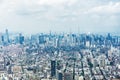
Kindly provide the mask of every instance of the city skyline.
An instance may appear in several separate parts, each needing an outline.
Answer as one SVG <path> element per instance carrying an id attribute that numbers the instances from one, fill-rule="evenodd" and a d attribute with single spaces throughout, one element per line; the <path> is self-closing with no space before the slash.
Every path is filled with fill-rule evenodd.
<path id="1" fill-rule="evenodd" d="M 120 36 L 118 35 L 114 36 L 109 33 L 105 36 L 106 35 L 94 34 L 78 34 L 80 35 L 74 34 L 65 34 L 67 33 L 61 34 L 56 34 L 58 35 L 52 34 L 46 34 L 32 35 L 29 37 L 25 36 L 21 34 L 17 35 L 13 34 L 13 36 L 9 35 L 9 31 L 6 29 L 4 34 L 1 35 L 0 40 L 0 80 L 120 80 Z"/>
<path id="2" fill-rule="evenodd" d="M 30 34 L 34 33 L 45 32 L 50 32 L 48 31 L 57 32 L 78 32 L 78 31 L 82 33 L 87 32 L 96 32 L 94 33 L 101 32 L 114 32 L 119 33 L 120 31 L 119 32 L 120 22 L 119 24 L 120 15 L 119 17 L 120 11 L 120 1 L 118 0 L 108 0 L 110 1 L 104 0 L 99 1 L 97 0 L 90 0 L 92 1 L 86 0 L 51 0 L 51 2 L 48 1 L 50 0 L 32 0 L 31 2 L 28 0 L 10 0 L 12 1 L 6 0 L 1 0 L 0 3 L 0 18 L 1 16 L 0 23 L 0 32 L 4 32 L 4 31 L 6 28 L 10 30 L 8 31 L 18 32 L 22 32 Z"/>
<path id="3" fill-rule="evenodd" d="M 0 0 L 0 80 L 120 80 L 120 29 L 119 31 L 120 23 L 120 0 Z"/>

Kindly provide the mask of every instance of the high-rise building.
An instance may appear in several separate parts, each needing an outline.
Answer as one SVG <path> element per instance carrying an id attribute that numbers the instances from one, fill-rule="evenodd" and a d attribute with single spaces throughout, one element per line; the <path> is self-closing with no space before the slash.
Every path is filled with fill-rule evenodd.
<path id="1" fill-rule="evenodd" d="M 4 34 L 6 34 L 7 42 L 10 42 L 9 37 L 8 29 L 6 29 L 6 33 Z"/>
<path id="2" fill-rule="evenodd" d="M 64 80 L 73 80 L 73 74 L 71 73 L 64 73 Z"/>
<path id="3" fill-rule="evenodd" d="M 108 40 L 112 40 L 111 34 L 109 33 L 108 32 L 107 39 Z"/>
<path id="4" fill-rule="evenodd" d="M 55 77 L 56 75 L 56 62 L 57 61 L 53 60 L 51 62 L 51 77 Z"/>
<path id="5" fill-rule="evenodd" d="M 8 28 L 7 30 L 6 28 L 5 33 L 2 37 L 2 41 L 3 41 L 5 45 L 6 43 L 6 45 L 10 42 L 9 37 Z"/>
<path id="6" fill-rule="evenodd" d="M 39 44 L 44 44 L 45 42 L 44 35 L 42 33 L 39 37 Z"/>
<path id="7" fill-rule="evenodd" d="M 0 57 L 0 71 L 6 70 L 5 69 L 5 59 L 2 57 Z"/>
<path id="8" fill-rule="evenodd" d="M 58 80 L 63 80 L 63 76 L 62 72 L 59 72 L 58 75 Z"/>
<path id="9" fill-rule="evenodd" d="M 2 34 L 1 39 L 3 43 L 4 41 L 4 36 Z"/>
<path id="10" fill-rule="evenodd" d="M 19 43 L 22 44 L 23 44 L 24 40 L 24 36 L 21 35 L 23 34 L 19 34 Z"/>
<path id="11" fill-rule="evenodd" d="M 86 47 L 90 47 L 90 41 L 86 41 Z"/>
<path id="12" fill-rule="evenodd" d="M 105 59 L 101 59 L 100 61 L 100 65 L 101 67 L 105 67 Z"/>

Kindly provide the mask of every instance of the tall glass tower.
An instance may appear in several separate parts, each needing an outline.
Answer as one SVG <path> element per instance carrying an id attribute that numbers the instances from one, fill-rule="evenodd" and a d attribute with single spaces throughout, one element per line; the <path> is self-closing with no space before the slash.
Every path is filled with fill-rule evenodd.
<path id="1" fill-rule="evenodd" d="M 57 61 L 53 60 L 51 62 L 51 77 L 55 77 L 56 75 L 56 62 Z"/>

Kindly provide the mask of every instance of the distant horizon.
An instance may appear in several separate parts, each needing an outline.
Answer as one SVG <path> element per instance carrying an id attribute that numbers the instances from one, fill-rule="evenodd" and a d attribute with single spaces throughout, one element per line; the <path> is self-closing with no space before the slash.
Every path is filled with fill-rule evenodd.
<path id="1" fill-rule="evenodd" d="M 7 28 L 2 31 L 0 31 L 0 34 L 4 34 L 6 29 L 8 29 L 8 33 L 11 34 L 18 34 L 22 33 L 24 35 L 34 35 L 43 33 L 44 34 L 51 34 L 49 33 L 56 34 L 64 34 L 62 33 L 67 34 L 71 34 L 69 33 L 76 34 L 94 34 L 107 35 L 109 33 L 112 35 L 120 35 L 119 32 L 89 32 L 91 31 L 85 32 L 76 32 L 78 31 L 74 32 L 72 30 L 67 32 L 63 31 L 60 32 L 54 31 L 49 30 L 48 32 L 43 32 L 41 31 L 34 33 L 33 32 L 29 33 L 24 32 L 20 31 L 12 31 Z"/>

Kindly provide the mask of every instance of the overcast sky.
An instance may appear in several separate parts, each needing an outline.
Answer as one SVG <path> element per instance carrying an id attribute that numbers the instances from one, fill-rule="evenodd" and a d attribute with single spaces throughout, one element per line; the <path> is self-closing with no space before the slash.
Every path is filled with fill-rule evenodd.
<path id="1" fill-rule="evenodd" d="M 79 32 L 77 31 L 84 32 L 120 32 L 120 1 L 118 0 L 0 0 L 0 32 L 4 31 L 6 28 L 10 30 L 8 31 L 13 31 L 18 32 L 16 31 L 27 33 L 28 33 L 49 32 L 50 30 L 54 32 L 69 32 L 70 30 L 73 32 Z"/>

